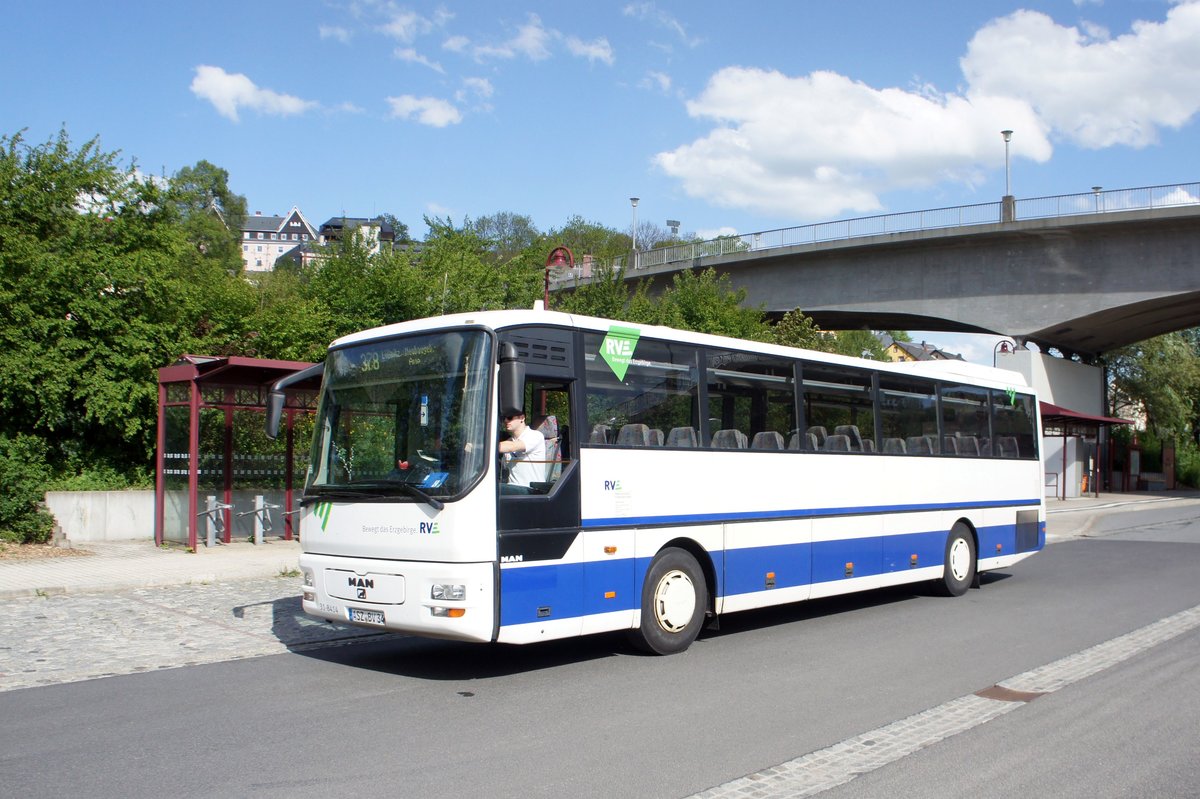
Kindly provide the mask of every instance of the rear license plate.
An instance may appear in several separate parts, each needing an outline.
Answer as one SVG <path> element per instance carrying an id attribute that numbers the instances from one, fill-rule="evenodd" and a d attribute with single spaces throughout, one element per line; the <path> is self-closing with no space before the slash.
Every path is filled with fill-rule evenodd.
<path id="1" fill-rule="evenodd" d="M 384 613 L 380 611 L 354 608 L 348 608 L 349 621 L 357 623 L 365 623 L 383 625 L 385 621 Z"/>

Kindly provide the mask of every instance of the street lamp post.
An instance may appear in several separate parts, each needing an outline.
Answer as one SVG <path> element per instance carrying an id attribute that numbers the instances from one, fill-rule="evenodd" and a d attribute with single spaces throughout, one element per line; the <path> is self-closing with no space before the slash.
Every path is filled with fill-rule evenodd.
<path id="1" fill-rule="evenodd" d="M 637 208 L 639 201 L 639 197 L 631 197 L 630 200 L 632 208 L 632 248 L 636 253 L 637 247 Z"/>
<path id="2" fill-rule="evenodd" d="M 1093 186 L 1092 189 L 1094 195 L 1095 207 L 1096 212 L 1099 213 L 1100 209 L 1100 194 L 1102 190 L 1102 186 Z"/>

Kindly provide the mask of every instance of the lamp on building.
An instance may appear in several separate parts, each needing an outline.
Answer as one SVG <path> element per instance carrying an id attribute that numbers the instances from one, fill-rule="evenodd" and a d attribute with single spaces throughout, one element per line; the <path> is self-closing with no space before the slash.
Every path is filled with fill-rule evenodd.
<path id="1" fill-rule="evenodd" d="M 1015 343 L 1005 339 L 1003 339 L 995 344 L 993 355 L 993 366 L 997 366 L 997 357 L 999 353 L 1008 354 L 1012 354 Z"/>
<path id="2" fill-rule="evenodd" d="M 545 289 L 544 294 L 544 308 L 549 310 L 549 294 L 550 274 L 552 269 L 557 268 L 573 268 L 574 264 L 574 259 L 573 254 L 570 249 L 564 246 L 560 246 L 552 250 L 549 254 L 545 262 L 544 285 Z"/>

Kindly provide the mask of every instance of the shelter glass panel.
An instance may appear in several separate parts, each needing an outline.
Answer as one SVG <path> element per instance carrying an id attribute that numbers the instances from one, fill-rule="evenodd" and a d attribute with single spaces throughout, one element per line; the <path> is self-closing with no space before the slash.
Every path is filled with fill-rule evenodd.
<path id="1" fill-rule="evenodd" d="M 163 474 L 163 541 L 187 545 L 189 533 L 189 480 L 190 407 L 186 406 L 171 406 L 163 409 L 164 427 Z"/>

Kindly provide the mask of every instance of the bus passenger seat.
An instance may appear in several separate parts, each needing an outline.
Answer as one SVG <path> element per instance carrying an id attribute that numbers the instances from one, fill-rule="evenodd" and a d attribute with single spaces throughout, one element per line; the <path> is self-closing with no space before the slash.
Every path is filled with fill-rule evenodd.
<path id="1" fill-rule="evenodd" d="M 664 437 L 662 429 L 649 429 L 649 444 L 652 446 L 662 446 L 664 443 Z"/>
<path id="2" fill-rule="evenodd" d="M 690 427 L 677 427 L 671 429 L 668 434 L 666 442 L 666 446 L 671 447 L 687 447 L 694 448 L 698 446 L 698 437 L 694 428 Z"/>
<path id="3" fill-rule="evenodd" d="M 906 444 L 907 454 L 922 455 L 927 455 L 931 454 L 931 448 L 927 436 L 913 436 L 906 439 Z"/>
<path id="4" fill-rule="evenodd" d="M 948 436 L 943 436 L 942 453 L 955 455 L 959 454 L 958 441 L 954 436 Z"/>
<path id="5" fill-rule="evenodd" d="M 827 432 L 825 426 L 810 426 L 807 431 L 808 434 L 815 436 L 816 440 L 816 448 L 823 448 L 827 436 Z"/>
<path id="6" fill-rule="evenodd" d="M 714 448 L 729 449 L 743 449 L 747 448 L 747 437 L 740 430 L 729 428 L 716 431 L 713 435 L 711 445 Z"/>
<path id="7" fill-rule="evenodd" d="M 592 429 L 589 439 L 589 443 L 598 444 L 607 444 L 611 443 L 610 439 L 611 435 L 611 430 L 609 426 L 604 424 L 596 424 Z"/>
<path id="8" fill-rule="evenodd" d="M 906 447 L 904 439 L 900 438 L 892 437 L 890 438 L 885 438 L 883 444 L 883 453 L 890 454 L 906 454 Z"/>
<path id="9" fill-rule="evenodd" d="M 784 450 L 784 441 L 782 435 L 775 431 L 764 431 L 755 434 L 751 442 L 750 449 Z"/>
<path id="10" fill-rule="evenodd" d="M 997 455 L 1003 458 L 1014 458 L 1019 457 L 1019 452 L 1018 443 L 1015 437 L 997 437 L 996 442 Z"/>
<path id="11" fill-rule="evenodd" d="M 963 456 L 978 457 L 980 453 L 979 450 L 978 439 L 973 436 L 966 436 L 958 438 L 958 454 Z"/>
<path id="12" fill-rule="evenodd" d="M 850 451 L 863 451 L 863 443 L 859 428 L 855 425 L 840 425 L 835 427 L 835 435 L 844 435 L 848 438 Z"/>
<path id="13" fill-rule="evenodd" d="M 848 436 L 844 434 L 834 434 L 827 437 L 822 451 L 831 452 L 850 452 L 850 440 Z"/>
<path id="14" fill-rule="evenodd" d="M 618 434 L 616 444 L 620 446 L 625 446 L 644 447 L 649 445 L 649 429 L 645 424 L 635 423 L 631 423 L 622 426 Z"/>

